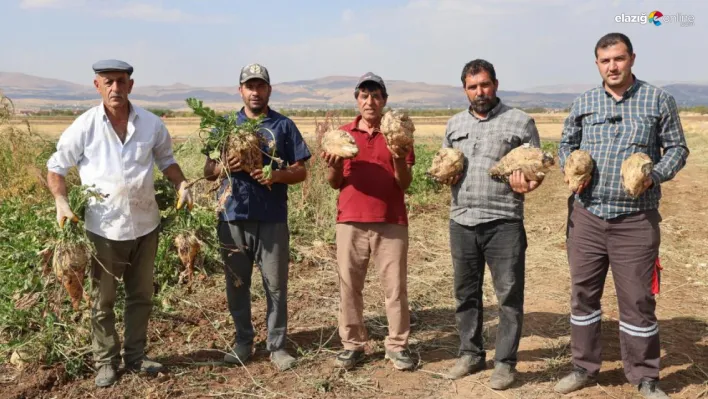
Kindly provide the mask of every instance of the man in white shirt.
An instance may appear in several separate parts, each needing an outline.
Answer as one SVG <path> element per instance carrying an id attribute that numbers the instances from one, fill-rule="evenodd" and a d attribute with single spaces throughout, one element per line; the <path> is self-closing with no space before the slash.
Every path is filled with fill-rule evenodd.
<path id="1" fill-rule="evenodd" d="M 160 215 L 155 198 L 153 173 L 154 165 L 178 188 L 179 195 L 178 208 L 186 205 L 191 208 L 192 201 L 185 177 L 173 156 L 171 138 L 161 119 L 148 111 L 131 103 L 128 98 L 134 83 L 131 77 L 133 67 L 123 61 L 105 60 L 93 64 L 95 74 L 94 85 L 102 98 L 102 103 L 79 116 L 62 134 L 57 145 L 57 150 L 48 161 L 48 181 L 50 189 L 55 198 L 58 224 L 63 227 L 66 220 L 79 221 L 68 205 L 65 177 L 70 168 L 77 166 L 82 184 L 93 185 L 106 197 L 101 203 L 89 202 L 85 214 L 85 229 L 97 252 L 91 266 L 92 346 L 97 374 L 95 384 L 101 387 L 110 386 L 117 381 L 116 371 L 120 361 L 120 341 L 115 326 L 114 306 L 119 278 L 123 278 L 126 294 L 124 318 L 125 324 L 124 361 L 126 369 L 153 373 L 164 369 L 161 364 L 147 358 L 144 353 L 148 322 L 152 307 L 154 261 L 156 256 Z"/>

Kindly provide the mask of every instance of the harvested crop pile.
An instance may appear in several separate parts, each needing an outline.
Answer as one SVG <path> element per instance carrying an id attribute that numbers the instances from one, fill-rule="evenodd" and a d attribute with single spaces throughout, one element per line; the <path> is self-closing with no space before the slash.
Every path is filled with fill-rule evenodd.
<path id="1" fill-rule="evenodd" d="M 261 168 L 266 178 L 270 177 L 273 162 L 283 163 L 280 159 L 275 156 L 275 136 L 270 130 L 261 126 L 262 117 L 257 119 L 248 119 L 239 124 L 235 111 L 228 115 L 220 116 L 212 109 L 203 105 L 203 101 L 192 98 L 187 98 L 186 103 L 200 119 L 200 130 L 207 135 L 203 140 L 202 153 L 219 162 L 226 162 L 226 157 L 240 160 L 242 170 L 248 173 Z M 263 165 L 263 155 L 268 155 L 271 159 L 268 165 Z M 267 132 L 272 140 L 267 140 L 260 132 Z M 265 152 L 262 148 L 267 148 L 270 152 Z M 222 168 L 224 172 L 228 168 Z"/>
<path id="2" fill-rule="evenodd" d="M 414 134 L 415 128 L 413 122 L 405 112 L 398 110 L 389 110 L 383 117 L 380 126 L 381 131 L 384 135 L 389 146 L 407 147 L 413 145 L 414 141 L 413 132 Z"/>
<path id="3" fill-rule="evenodd" d="M 591 179 L 594 165 L 593 161 L 589 153 L 583 150 L 575 150 L 570 154 L 565 163 L 564 171 L 566 183 L 568 184 L 570 189 L 574 192 L 576 192 L 580 186 Z"/>
<path id="4" fill-rule="evenodd" d="M 644 184 L 645 178 L 649 176 L 653 169 L 653 162 L 647 154 L 643 153 L 635 153 L 623 161 L 621 168 L 621 179 L 624 189 L 631 197 L 636 198 L 640 196 L 644 191 Z"/>
<path id="5" fill-rule="evenodd" d="M 226 147 L 226 152 L 227 158 L 234 158 L 240 160 L 242 170 L 248 173 L 250 173 L 255 170 L 263 168 L 263 155 L 260 149 L 263 139 L 259 136 L 251 131 L 241 135 L 233 135 L 229 137 Z"/>
<path id="6" fill-rule="evenodd" d="M 348 132 L 337 129 L 332 129 L 324 133 L 322 140 L 322 147 L 325 152 L 329 154 L 335 155 L 344 159 L 349 159 L 355 157 L 358 153 L 358 148 L 354 139 Z"/>
<path id="7" fill-rule="evenodd" d="M 440 148 L 434 157 L 430 168 L 428 169 L 427 174 L 434 179 L 438 181 L 445 181 L 456 176 L 461 173 L 464 167 L 464 155 L 460 150 L 452 148 Z"/>
<path id="8" fill-rule="evenodd" d="M 84 185 L 72 187 L 68 195 L 69 206 L 78 218 L 78 222 L 66 221 L 53 245 L 53 257 L 52 266 L 57 279 L 69 294 L 74 311 L 78 310 L 84 293 L 84 282 L 91 258 L 95 253 L 95 249 L 87 237 L 83 226 L 86 207 L 91 199 L 101 202 L 105 197 L 90 187 Z"/>
<path id="9" fill-rule="evenodd" d="M 190 288 L 198 255 L 202 249 L 203 243 L 199 238 L 205 228 L 211 228 L 211 224 L 207 227 L 195 217 L 198 207 L 191 209 L 187 207 L 177 208 L 177 192 L 173 184 L 164 176 L 155 180 L 156 201 L 163 216 L 161 222 L 161 239 L 173 244 L 183 268 L 179 274 L 178 283 L 186 282 Z"/>
<path id="10" fill-rule="evenodd" d="M 551 166 L 554 165 L 554 160 L 552 155 L 543 151 L 539 148 L 533 147 L 526 143 L 524 145 L 514 148 L 508 153 L 493 167 L 488 170 L 491 177 L 507 182 L 509 177 L 515 170 L 520 170 L 527 181 L 542 181 Z"/>
<path id="11" fill-rule="evenodd" d="M 90 262 L 90 249 L 85 245 L 81 243 L 65 243 L 56 247 L 53 257 L 53 268 L 57 279 L 61 283 L 68 293 L 71 300 L 72 306 L 75 311 L 79 309 L 80 304 L 84 291 L 83 285 Z"/>

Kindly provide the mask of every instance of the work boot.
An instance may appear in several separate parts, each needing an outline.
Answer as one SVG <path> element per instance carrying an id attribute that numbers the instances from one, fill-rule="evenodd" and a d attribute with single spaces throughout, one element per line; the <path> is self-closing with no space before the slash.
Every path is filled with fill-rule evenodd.
<path id="1" fill-rule="evenodd" d="M 224 362 L 231 364 L 237 364 L 239 365 L 246 362 L 250 358 L 252 351 L 252 346 L 242 345 L 236 344 L 229 353 L 226 353 L 224 357 Z"/>
<path id="2" fill-rule="evenodd" d="M 340 352 L 335 359 L 335 366 L 343 368 L 348 371 L 354 367 L 364 359 L 364 351 L 356 350 L 345 350 Z"/>
<path id="3" fill-rule="evenodd" d="M 400 370 L 411 370 L 415 367 L 415 363 L 411 358 L 409 350 L 408 349 L 397 352 L 386 350 L 385 359 L 391 360 L 395 369 Z"/>
<path id="4" fill-rule="evenodd" d="M 112 385 L 117 382 L 117 374 L 115 366 L 108 364 L 104 364 L 99 367 L 95 379 L 95 385 L 98 387 L 107 387 Z"/>
<path id="5" fill-rule="evenodd" d="M 595 379 L 593 377 L 589 376 L 586 370 L 579 367 L 576 367 L 573 371 L 560 380 L 554 387 L 554 391 L 563 394 L 567 394 L 574 391 L 578 390 L 582 388 L 593 381 Z"/>
<path id="6" fill-rule="evenodd" d="M 490 385 L 492 389 L 497 390 L 505 390 L 511 386 L 515 379 L 515 370 L 513 366 L 507 363 L 499 362 L 495 364 L 494 371 L 490 379 Z"/>
<path id="7" fill-rule="evenodd" d="M 156 374 L 165 370 L 165 367 L 160 363 L 150 359 L 146 355 L 134 362 L 125 365 L 125 369 L 134 372 L 143 372 L 152 374 Z"/>
<path id="8" fill-rule="evenodd" d="M 296 363 L 296 359 L 289 354 L 285 350 L 280 350 L 272 351 L 270 357 L 272 363 L 275 364 L 280 371 L 284 371 L 289 369 L 293 367 Z"/>
<path id="9" fill-rule="evenodd" d="M 658 387 L 658 381 L 654 380 L 643 380 L 638 387 L 639 392 L 644 398 L 653 399 L 669 399 L 669 396 Z"/>
<path id="10" fill-rule="evenodd" d="M 445 378 L 454 380 L 462 377 L 468 374 L 474 373 L 485 369 L 486 365 L 485 360 L 477 356 L 470 354 L 464 354 L 457 360 L 456 364 L 445 373 Z"/>

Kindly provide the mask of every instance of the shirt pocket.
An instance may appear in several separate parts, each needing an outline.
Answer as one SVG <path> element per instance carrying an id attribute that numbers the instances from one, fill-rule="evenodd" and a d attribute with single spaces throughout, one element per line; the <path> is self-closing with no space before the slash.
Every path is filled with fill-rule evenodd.
<path id="1" fill-rule="evenodd" d="M 152 156 L 153 147 L 152 143 L 146 142 L 135 142 L 135 160 L 138 164 L 143 165 L 147 165 L 151 162 Z"/>
<path id="2" fill-rule="evenodd" d="M 629 121 L 629 128 L 631 131 L 630 139 L 628 145 L 632 149 L 645 149 L 649 147 L 653 144 L 657 123 L 658 125 L 659 116 L 649 115 L 646 115 L 633 118 Z"/>
<path id="3" fill-rule="evenodd" d="M 607 120 L 607 116 L 603 114 L 591 114 L 582 119 L 582 143 L 589 144 L 591 145 L 600 143 L 604 140 L 604 136 L 608 127 L 609 123 Z"/>
<path id="4" fill-rule="evenodd" d="M 463 141 L 469 137 L 469 133 L 465 131 L 459 130 L 455 131 L 452 131 L 449 135 L 449 140 L 453 148 L 459 148 L 459 147 Z"/>
<path id="5" fill-rule="evenodd" d="M 452 131 L 449 135 L 449 141 L 452 147 L 459 150 L 468 158 L 473 153 L 474 145 L 469 138 L 469 132 L 462 130 Z"/>
<path id="6" fill-rule="evenodd" d="M 521 146 L 522 142 L 520 137 L 511 134 L 509 135 L 501 135 L 501 137 L 492 137 L 481 139 L 479 143 L 480 153 L 483 156 L 491 159 L 495 161 L 498 161 L 512 150 L 517 147 Z"/>

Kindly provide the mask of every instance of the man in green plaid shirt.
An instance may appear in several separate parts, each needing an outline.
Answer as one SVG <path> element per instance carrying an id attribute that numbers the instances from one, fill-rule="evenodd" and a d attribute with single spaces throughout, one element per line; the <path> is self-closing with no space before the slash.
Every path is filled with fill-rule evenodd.
<path id="1" fill-rule="evenodd" d="M 601 364 L 600 322 L 602 315 L 600 303 L 606 275 L 611 264 L 615 284 L 620 316 L 620 342 L 625 374 L 629 382 L 637 386 L 641 395 L 648 398 L 669 398 L 657 385 L 659 377 L 660 344 L 655 310 L 660 266 L 658 260 L 661 217 L 658 212 L 662 183 L 671 179 L 684 167 L 689 153 L 674 98 L 665 91 L 636 78 L 631 69 L 636 58 L 629 37 L 619 33 L 610 33 L 601 38 L 595 48 L 596 62 L 604 84 L 584 93 L 575 100 L 564 126 L 559 152 L 561 169 L 570 154 L 577 149 L 588 151 L 595 163 L 591 179 L 579 187 L 569 201 L 567 247 L 571 278 L 571 346 L 574 370 L 558 382 L 554 390 L 561 393 L 572 392 L 594 381 Z M 638 198 L 631 197 L 623 190 L 620 173 L 622 162 L 632 154 L 641 152 L 648 155 L 653 163 L 653 171 L 645 179 L 642 192 Z"/>

